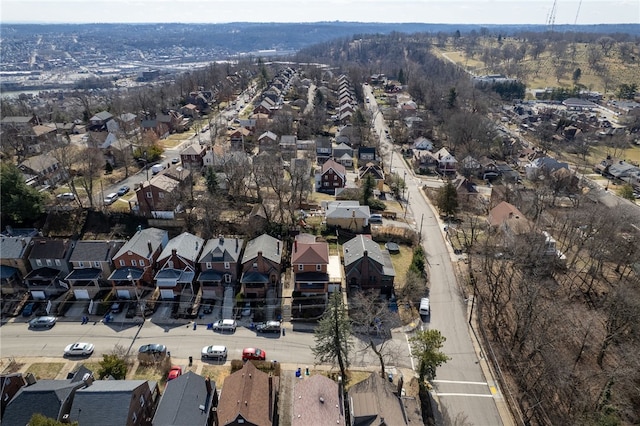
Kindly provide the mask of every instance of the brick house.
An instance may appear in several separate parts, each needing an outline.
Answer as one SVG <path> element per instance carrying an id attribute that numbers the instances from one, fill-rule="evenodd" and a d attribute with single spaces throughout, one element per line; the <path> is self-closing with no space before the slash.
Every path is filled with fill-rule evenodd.
<path id="1" fill-rule="evenodd" d="M 197 262 L 198 257 L 204 245 L 203 239 L 187 232 L 185 232 L 168 241 L 156 262 L 158 272 L 156 274 L 154 278 L 157 287 L 160 291 L 160 297 L 163 299 L 172 299 L 176 296 L 182 294 L 195 295 L 193 284 L 195 279 Z"/>
<path id="2" fill-rule="evenodd" d="M 149 291 L 156 288 L 152 285 L 157 266 L 156 262 L 169 240 L 167 231 L 156 228 L 149 228 L 138 231 L 123 245 L 113 258 L 113 263 L 116 269 L 107 279 L 112 282 L 118 298 L 135 299 L 139 296 L 141 291 Z"/>
<path id="3" fill-rule="evenodd" d="M 395 275 L 389 252 L 380 248 L 379 244 L 372 240 L 371 235 L 359 235 L 343 244 L 343 252 L 346 281 L 349 291 L 360 290 L 379 290 L 381 294 L 389 296 L 392 294 Z"/>
<path id="4" fill-rule="evenodd" d="M 347 180 L 346 169 L 343 165 L 331 159 L 323 163 L 321 171 L 318 176 L 317 183 L 317 191 L 322 192 L 328 192 L 333 194 L 337 188 L 345 188 Z"/>
<path id="5" fill-rule="evenodd" d="M 71 290 L 77 300 L 89 300 L 94 298 L 101 289 L 108 287 L 106 278 L 110 276 L 114 269 L 112 261 L 113 256 L 117 253 L 124 244 L 124 241 L 110 241 L 89 240 L 85 241 L 77 241 L 69 260 L 73 269 L 65 278 L 65 281 L 69 283 Z"/>
<path id="6" fill-rule="evenodd" d="M 291 255 L 291 261 L 294 284 L 294 290 L 298 291 L 303 295 L 315 295 L 328 294 L 329 277 L 328 273 L 329 257 L 329 249 L 327 241 L 317 241 L 316 236 L 309 234 L 299 234 L 295 238 Z"/>
<path id="7" fill-rule="evenodd" d="M 206 155 L 207 151 L 206 147 L 202 145 L 195 143 L 197 144 L 192 144 L 180 152 L 180 159 L 183 167 L 195 170 L 199 170 L 203 167 L 204 163 L 204 156 Z"/>
<path id="8" fill-rule="evenodd" d="M 264 298 L 270 289 L 277 289 L 281 280 L 282 260 L 282 251 L 283 245 L 281 241 L 266 234 L 263 234 L 247 243 L 242 259 L 241 291 L 245 298 Z"/>
<path id="9" fill-rule="evenodd" d="M 213 299 L 222 300 L 224 293 L 225 286 L 235 286 L 238 281 L 239 261 L 244 245 L 244 240 L 237 238 L 227 238 L 220 236 L 217 238 L 213 238 L 207 241 L 198 260 L 200 274 L 197 280 L 199 282 L 203 299 Z"/>

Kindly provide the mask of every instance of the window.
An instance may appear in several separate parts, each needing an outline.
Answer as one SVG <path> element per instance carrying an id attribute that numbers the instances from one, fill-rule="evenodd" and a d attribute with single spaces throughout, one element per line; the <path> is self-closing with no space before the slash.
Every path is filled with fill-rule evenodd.
<path id="1" fill-rule="evenodd" d="M 55 259 L 55 262 L 56 266 L 61 266 L 61 262 L 60 259 Z"/>
<path id="2" fill-rule="evenodd" d="M 40 259 L 36 259 L 36 265 L 38 266 L 42 266 L 42 261 Z"/>
<path id="3" fill-rule="evenodd" d="M 146 192 L 146 198 L 152 198 L 152 193 L 153 192 L 150 191 Z"/>
<path id="4" fill-rule="evenodd" d="M 145 264 L 144 260 L 140 259 L 142 260 L 139 260 L 139 266 L 145 266 Z"/>
<path id="5" fill-rule="evenodd" d="M 80 268 L 84 268 L 84 262 L 78 262 L 78 267 Z"/>
<path id="6" fill-rule="evenodd" d="M 119 259 L 119 265 L 121 266 L 125 266 L 125 261 L 121 259 L 120 261 Z"/>
<path id="7" fill-rule="evenodd" d="M 51 259 L 46 259 L 46 262 L 47 266 L 52 266 L 53 263 Z"/>
<path id="8" fill-rule="evenodd" d="M 212 263 L 210 262 L 206 262 L 206 269 L 210 269 L 208 270 L 212 269 Z"/>
<path id="9" fill-rule="evenodd" d="M 137 416 L 135 412 L 134 412 L 132 416 L 132 422 L 135 424 L 137 421 Z"/>
<path id="10" fill-rule="evenodd" d="M 228 262 L 224 262 L 224 269 L 230 269 L 230 263 Z"/>
<path id="11" fill-rule="evenodd" d="M 132 259 L 131 261 L 131 265 L 133 266 L 137 266 L 137 263 L 135 259 Z"/>
<path id="12" fill-rule="evenodd" d="M 141 395 L 140 398 L 140 406 L 143 407 L 144 407 L 145 404 L 145 400 L 143 395 Z"/>
<path id="13" fill-rule="evenodd" d="M 224 278 L 226 283 L 230 283 L 231 281 L 231 275 L 229 274 L 225 274 Z"/>
<path id="14" fill-rule="evenodd" d="M 303 271 L 304 269 L 304 265 L 302 264 L 298 264 L 298 269 L 299 271 Z"/>
<path id="15" fill-rule="evenodd" d="M 322 265 L 318 264 L 316 266 L 316 271 L 321 271 L 322 269 Z"/>
<path id="16" fill-rule="evenodd" d="M 258 268 L 258 264 L 257 263 L 253 263 L 253 268 L 256 269 Z"/>
<path id="17" fill-rule="evenodd" d="M 338 178 L 338 176 L 336 175 L 332 176 L 334 177 L 334 181 L 336 181 Z"/>
<path id="18" fill-rule="evenodd" d="M 99 268 L 100 268 L 100 262 L 96 261 L 94 263 L 94 267 Z"/>
<path id="19" fill-rule="evenodd" d="M 169 268 L 174 268 L 174 262 L 171 260 L 167 262 Z"/>
<path id="20" fill-rule="evenodd" d="M 160 199 L 163 199 L 165 194 L 163 193 L 159 193 L 158 195 Z"/>

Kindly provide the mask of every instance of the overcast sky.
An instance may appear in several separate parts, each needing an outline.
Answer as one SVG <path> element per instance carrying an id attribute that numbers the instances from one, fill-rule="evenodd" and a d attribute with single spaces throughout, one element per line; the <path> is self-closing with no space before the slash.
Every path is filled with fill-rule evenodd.
<path id="1" fill-rule="evenodd" d="M 254 22 L 307 22 L 330 21 L 445 23 L 484 24 L 546 24 L 554 0 L 0 0 L 0 23 L 26 22 L 49 23 L 175 22 L 198 23 Z M 640 0 L 557 0 L 555 24 L 571 24 L 640 23 Z"/>

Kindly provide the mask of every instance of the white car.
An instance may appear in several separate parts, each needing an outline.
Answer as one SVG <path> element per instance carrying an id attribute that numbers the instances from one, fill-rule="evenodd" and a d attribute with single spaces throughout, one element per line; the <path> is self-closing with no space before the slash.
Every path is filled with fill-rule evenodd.
<path id="1" fill-rule="evenodd" d="M 64 356 L 87 356 L 92 354 L 94 350 L 94 345 L 90 343 L 77 342 L 79 343 L 74 343 L 69 345 L 65 347 L 64 352 Z"/>
<path id="2" fill-rule="evenodd" d="M 103 199 L 104 205 L 110 205 L 114 202 L 119 198 L 119 195 L 116 193 L 110 193 Z"/>
<path id="3" fill-rule="evenodd" d="M 202 348 L 201 355 L 201 359 L 227 359 L 227 347 L 220 345 L 213 345 Z"/>

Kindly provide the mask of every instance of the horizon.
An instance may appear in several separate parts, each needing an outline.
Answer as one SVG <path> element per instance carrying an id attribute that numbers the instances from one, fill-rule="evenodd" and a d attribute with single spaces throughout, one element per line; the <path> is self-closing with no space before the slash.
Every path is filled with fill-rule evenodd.
<path id="1" fill-rule="evenodd" d="M 267 3 L 255 0 L 99 0 L 90 2 L 83 0 L 3 0 L 0 6 L 0 24 L 38 24 L 212 24 L 253 23 L 271 24 L 339 22 L 352 23 L 451 25 L 548 25 L 553 17 L 553 24 L 557 26 L 571 25 L 640 24 L 640 1 L 636 0 L 412 0 L 273 0 Z M 426 19 L 415 19 L 422 16 Z"/>

